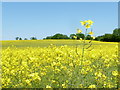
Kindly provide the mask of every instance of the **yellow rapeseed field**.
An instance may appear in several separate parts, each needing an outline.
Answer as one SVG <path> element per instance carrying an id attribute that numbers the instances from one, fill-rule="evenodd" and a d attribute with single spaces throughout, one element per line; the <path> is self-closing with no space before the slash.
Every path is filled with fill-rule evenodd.
<path id="1" fill-rule="evenodd" d="M 82 57 L 82 45 L 79 40 L 37 40 L 29 41 L 31 40 L 23 41 L 25 40 L 21 41 L 3 41 L 2 43 L 3 47 L 2 52 L 2 88 L 117 88 L 118 86 L 118 56 L 118 44 L 116 43 L 109 43 L 103 42 L 93 41 L 93 45 L 88 49 L 84 51 L 84 57 Z"/>

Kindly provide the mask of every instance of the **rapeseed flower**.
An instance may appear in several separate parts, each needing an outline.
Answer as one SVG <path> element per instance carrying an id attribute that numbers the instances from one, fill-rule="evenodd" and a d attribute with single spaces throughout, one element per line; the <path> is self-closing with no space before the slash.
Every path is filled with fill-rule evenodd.
<path id="1" fill-rule="evenodd" d="M 47 85 L 46 84 L 46 88 L 53 88 L 51 86 Z"/>
<path id="2" fill-rule="evenodd" d="M 87 28 L 91 28 L 90 24 L 88 24 L 84 27 Z"/>
<path id="3" fill-rule="evenodd" d="M 94 22 L 91 20 L 87 20 L 87 21 L 89 25 L 93 25 Z"/>
<path id="4" fill-rule="evenodd" d="M 77 33 L 81 33 L 82 31 L 83 30 L 77 29 Z"/>
<path id="5" fill-rule="evenodd" d="M 74 39 L 77 39 L 77 36 L 73 36 Z"/>
<path id="6" fill-rule="evenodd" d="M 82 40 L 82 38 L 79 39 Z"/>
<path id="7" fill-rule="evenodd" d="M 96 88 L 96 85 L 91 85 L 87 88 Z"/>
<path id="8" fill-rule="evenodd" d="M 96 37 L 92 36 L 91 36 L 94 40 Z"/>
<path id="9" fill-rule="evenodd" d="M 94 33 L 93 32 L 89 32 L 88 34 L 93 35 Z"/>
<path id="10" fill-rule="evenodd" d="M 87 22 L 85 21 L 81 21 L 79 22 L 83 25 L 86 25 Z"/>
<path id="11" fill-rule="evenodd" d="M 118 75 L 118 71 L 116 70 L 114 71 L 112 71 L 112 75 L 117 76 Z"/>

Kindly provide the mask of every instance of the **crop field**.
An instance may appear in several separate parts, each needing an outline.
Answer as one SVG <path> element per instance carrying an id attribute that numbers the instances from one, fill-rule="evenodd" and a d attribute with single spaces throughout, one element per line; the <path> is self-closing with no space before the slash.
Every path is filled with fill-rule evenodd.
<path id="1" fill-rule="evenodd" d="M 92 41 L 92 45 L 87 49 L 84 50 L 84 54 L 83 56 L 82 49 L 83 46 L 80 40 L 20 40 L 14 40 L 12 41 L 1 41 L 2 43 L 2 63 L 1 61 L 2 69 L 2 88 L 116 88 L 120 87 L 118 83 L 119 83 L 118 77 L 120 76 L 118 73 L 118 66 L 119 62 L 118 57 L 118 43 L 112 42 L 106 42 Z M 85 42 L 89 44 L 89 40 Z M 84 47 L 86 48 L 89 46 L 87 45 Z"/>

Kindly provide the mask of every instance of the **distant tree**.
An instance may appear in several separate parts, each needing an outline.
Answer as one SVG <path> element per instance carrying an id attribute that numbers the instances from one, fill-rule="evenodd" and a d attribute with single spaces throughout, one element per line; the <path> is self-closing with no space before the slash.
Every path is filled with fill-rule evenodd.
<path id="1" fill-rule="evenodd" d="M 112 36 L 111 41 L 114 42 L 120 42 L 120 36 L 119 36 L 112 34 Z"/>
<path id="2" fill-rule="evenodd" d="M 117 28 L 113 30 L 113 35 L 120 36 L 120 28 Z"/>
<path id="3" fill-rule="evenodd" d="M 115 28 L 117 29 L 114 29 L 112 34 L 105 34 L 101 36 L 96 37 L 95 40 L 101 41 L 112 42 L 120 42 L 120 28 Z"/>
<path id="4" fill-rule="evenodd" d="M 98 36 L 94 39 L 98 41 L 103 41 L 103 37 L 104 39 L 103 34 L 102 36 Z"/>
<path id="5" fill-rule="evenodd" d="M 37 38 L 36 37 L 32 37 L 29 39 L 33 40 L 37 40 Z"/>
<path id="6" fill-rule="evenodd" d="M 53 37 L 51 36 L 47 36 L 46 39 L 51 39 Z"/>
<path id="7" fill-rule="evenodd" d="M 73 37 L 77 35 L 75 34 L 70 34 L 70 39 L 75 39 Z"/>
<path id="8" fill-rule="evenodd" d="M 19 40 L 19 37 L 14 38 L 17 40 Z"/>
<path id="9" fill-rule="evenodd" d="M 108 42 L 112 41 L 112 34 L 105 34 L 103 37 L 103 41 L 108 41 Z"/>
<path id="10" fill-rule="evenodd" d="M 70 39 L 67 35 L 63 35 L 63 39 Z"/>
<path id="11" fill-rule="evenodd" d="M 62 39 L 62 36 L 64 35 L 57 33 L 59 34 L 55 34 L 54 37 L 53 35 L 51 39 Z"/>
<path id="12" fill-rule="evenodd" d="M 19 39 L 20 40 L 22 40 L 21 36 Z"/>
<path id="13" fill-rule="evenodd" d="M 24 40 L 29 40 L 26 38 L 24 38 Z"/>
<path id="14" fill-rule="evenodd" d="M 82 38 L 82 40 L 85 36 L 85 35 L 81 33 L 77 33 L 76 35 L 78 40 L 79 39 Z"/>
<path id="15" fill-rule="evenodd" d="M 91 35 L 87 35 L 86 38 L 86 40 L 91 40 L 92 39 Z"/>
<path id="16" fill-rule="evenodd" d="M 95 40 L 100 41 L 113 42 L 120 42 L 120 36 L 119 36 L 112 34 L 104 34 L 106 35 L 99 36 L 95 38 Z"/>
<path id="17" fill-rule="evenodd" d="M 53 39 L 68 39 L 70 38 L 66 35 L 64 35 L 62 34 L 58 33 L 54 35 L 50 38 Z"/>

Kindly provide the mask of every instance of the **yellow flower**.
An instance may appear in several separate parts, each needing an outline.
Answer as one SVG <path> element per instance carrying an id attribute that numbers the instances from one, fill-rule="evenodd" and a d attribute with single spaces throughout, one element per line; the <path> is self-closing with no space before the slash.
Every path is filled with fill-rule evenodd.
<path id="1" fill-rule="evenodd" d="M 84 27 L 86 28 L 90 28 L 91 27 L 90 24 L 88 24 Z"/>
<path id="2" fill-rule="evenodd" d="M 79 39 L 82 40 L 82 38 Z"/>
<path id="3" fill-rule="evenodd" d="M 78 86 L 81 88 L 83 88 L 83 85 L 81 84 Z"/>
<path id="4" fill-rule="evenodd" d="M 57 81 L 53 80 L 52 79 L 52 83 L 55 83 Z"/>
<path id="5" fill-rule="evenodd" d="M 81 72 L 81 74 L 87 74 L 88 72 L 84 69 L 82 69 Z"/>
<path id="6" fill-rule="evenodd" d="M 118 71 L 116 70 L 114 71 L 112 71 L 112 75 L 117 76 L 118 75 Z"/>
<path id="7" fill-rule="evenodd" d="M 82 31 L 83 30 L 77 29 L 77 33 L 81 33 Z"/>
<path id="8" fill-rule="evenodd" d="M 77 39 L 77 36 L 73 36 L 73 38 Z"/>
<path id="9" fill-rule="evenodd" d="M 97 38 L 93 36 L 92 36 L 93 39 Z"/>
<path id="10" fill-rule="evenodd" d="M 107 88 L 113 88 L 114 86 L 109 83 L 108 82 Z"/>
<path id="11" fill-rule="evenodd" d="M 102 78 L 103 79 L 105 80 L 107 78 L 103 73 Z"/>
<path id="12" fill-rule="evenodd" d="M 81 25 L 86 25 L 87 22 L 85 21 L 80 21 Z"/>
<path id="13" fill-rule="evenodd" d="M 70 63 L 69 66 L 73 66 L 73 63 Z"/>
<path id="14" fill-rule="evenodd" d="M 46 84 L 46 88 L 53 88 L 51 86 L 47 85 Z"/>
<path id="15" fill-rule="evenodd" d="M 85 26 L 90 25 L 88 26 L 93 25 L 94 22 L 91 20 L 87 20 L 85 21 L 81 21 L 79 22 L 83 25 L 87 25 Z"/>
<path id="16" fill-rule="evenodd" d="M 39 73 L 33 73 L 28 76 L 30 77 L 34 80 L 37 80 L 35 79 L 40 80 L 41 80 L 41 79 L 38 74 Z"/>
<path id="17" fill-rule="evenodd" d="M 87 20 L 87 21 L 89 25 L 93 25 L 94 22 L 91 20 Z"/>
<path id="18" fill-rule="evenodd" d="M 96 72 L 95 74 L 96 78 L 101 77 L 102 77 L 102 73 L 100 72 Z"/>
<path id="19" fill-rule="evenodd" d="M 90 36 L 91 35 L 95 34 L 93 32 L 89 32 Z"/>
<path id="20" fill-rule="evenodd" d="M 41 75 L 42 76 L 46 75 L 46 72 L 42 72 L 40 73 Z"/>
<path id="21" fill-rule="evenodd" d="M 91 85 L 87 88 L 96 88 L 96 86 L 95 85 Z"/>
<path id="22" fill-rule="evenodd" d="M 24 81 L 29 85 L 31 85 L 30 81 L 31 83 L 31 81 L 27 79 L 27 80 Z"/>
<path id="23" fill-rule="evenodd" d="M 66 85 L 64 84 L 61 85 L 63 86 L 61 87 L 66 88 Z"/>
<path id="24" fill-rule="evenodd" d="M 23 66 L 27 66 L 27 62 L 23 61 L 22 64 Z"/>

